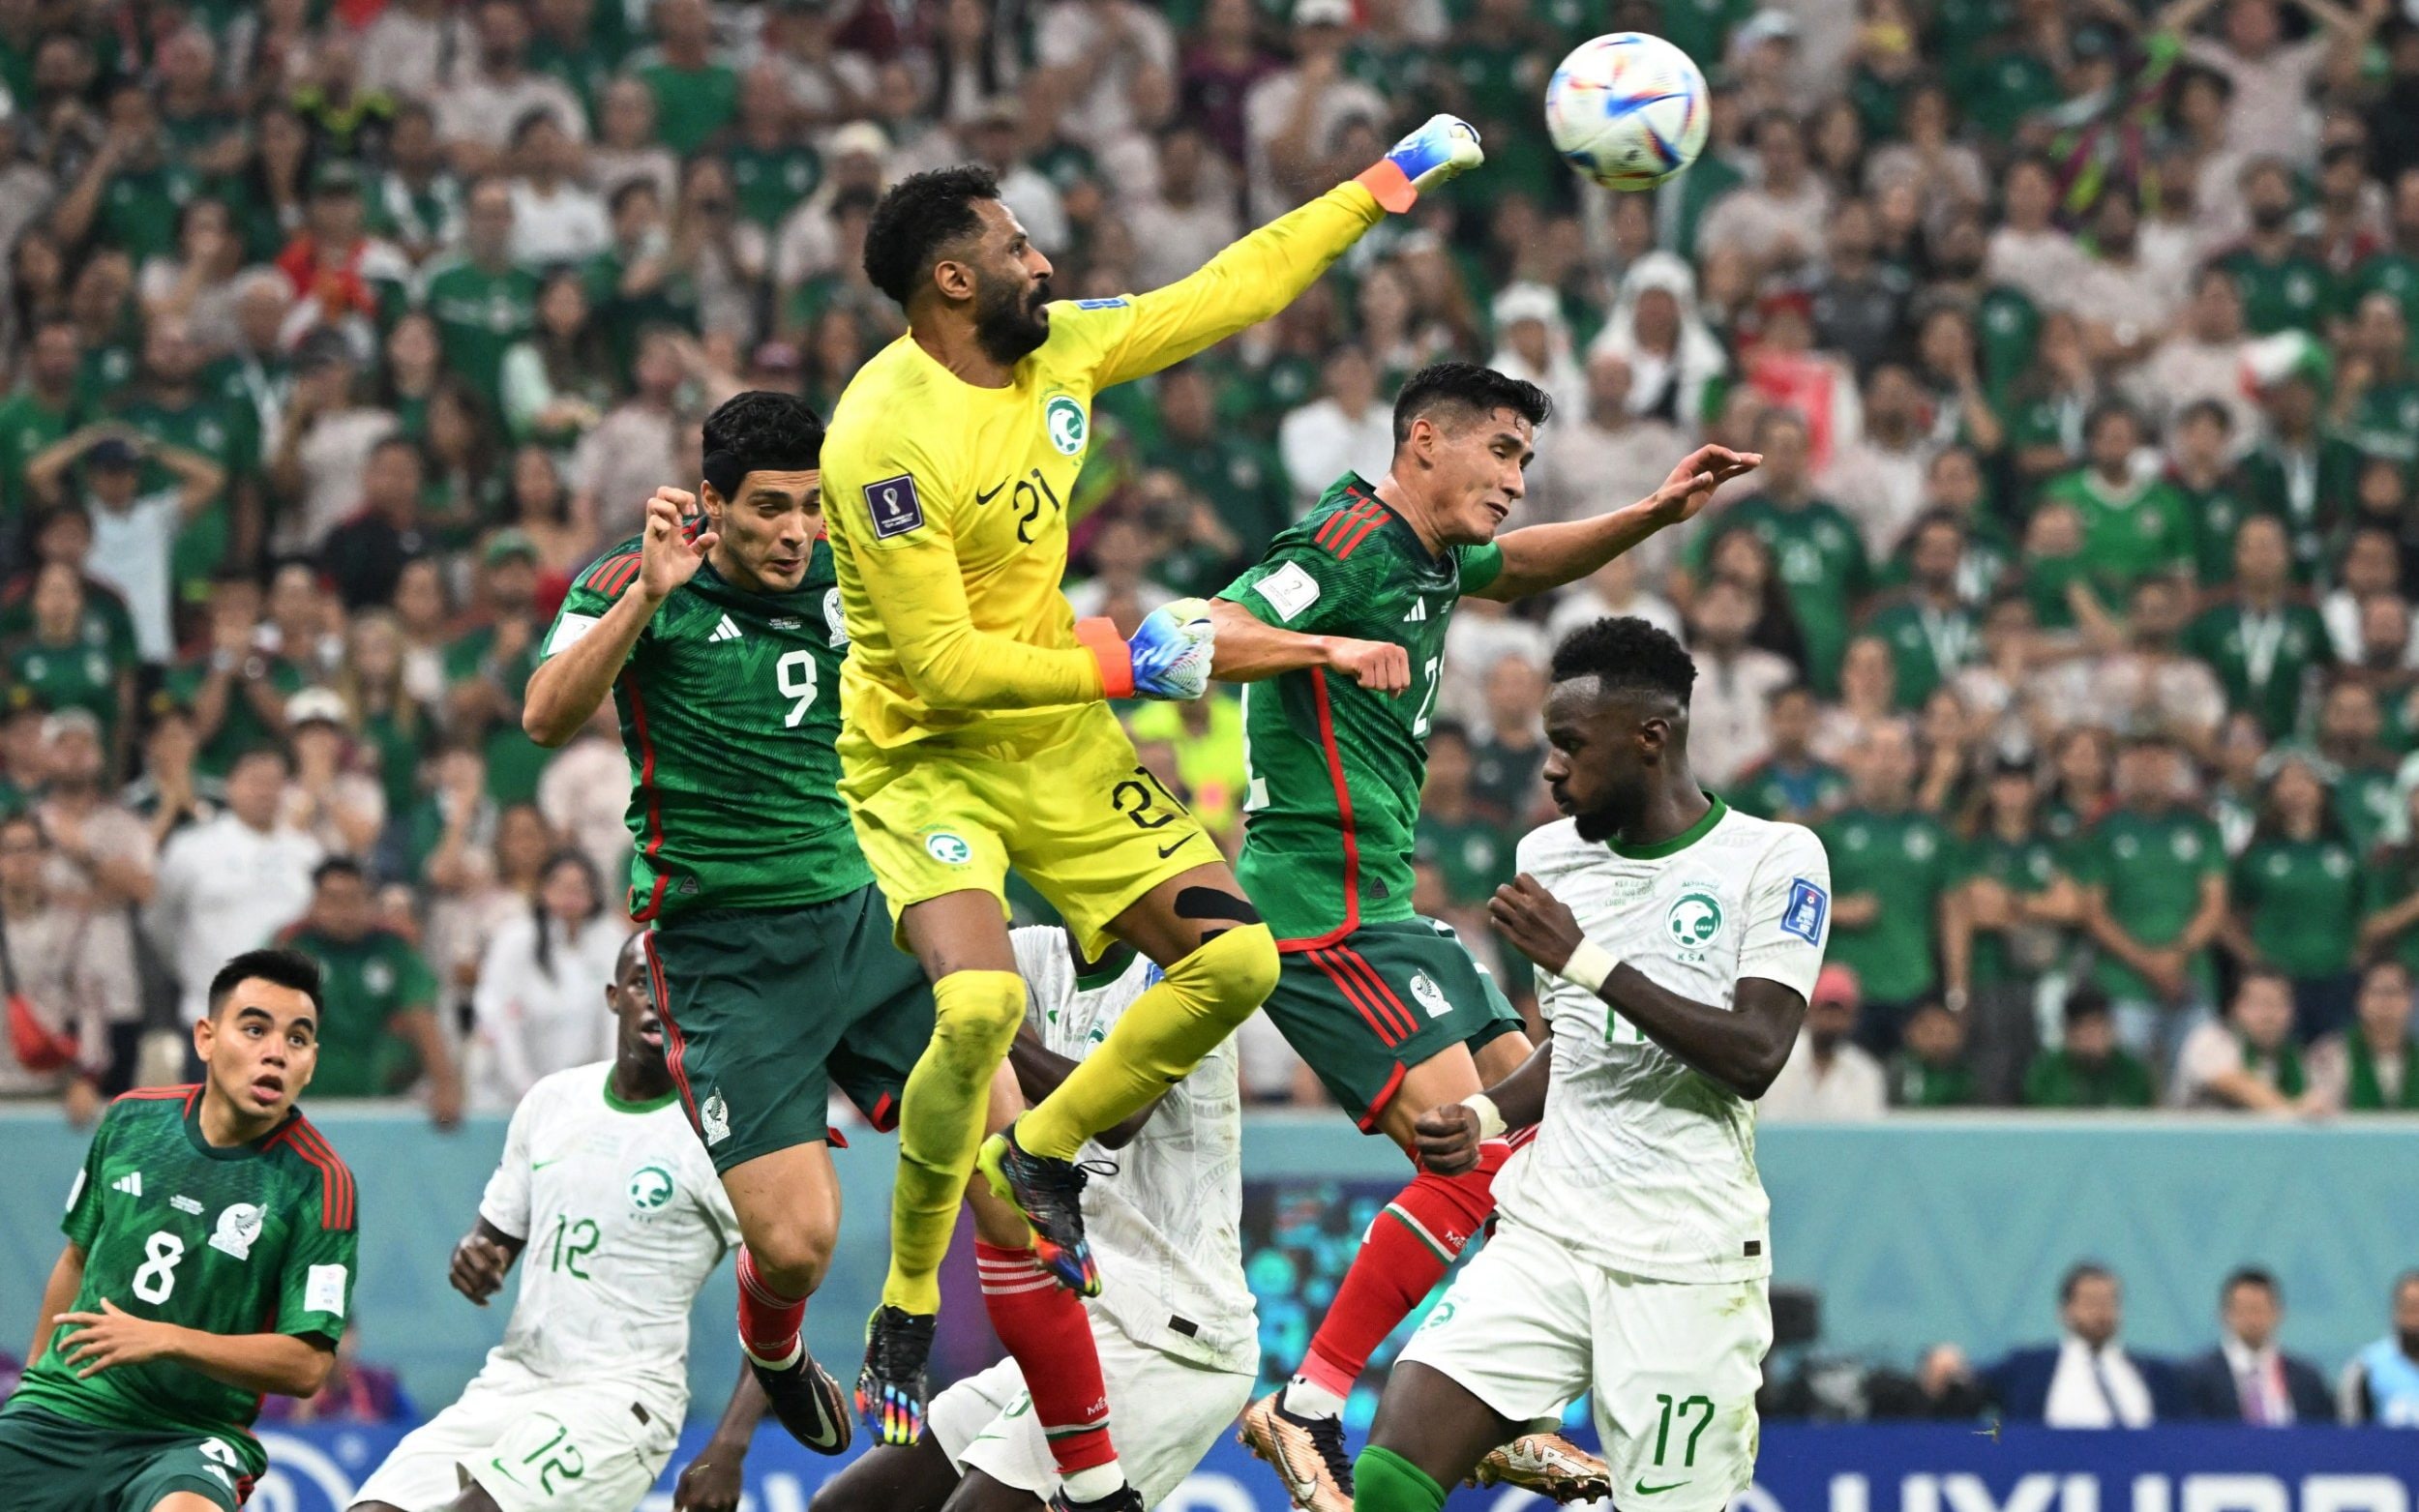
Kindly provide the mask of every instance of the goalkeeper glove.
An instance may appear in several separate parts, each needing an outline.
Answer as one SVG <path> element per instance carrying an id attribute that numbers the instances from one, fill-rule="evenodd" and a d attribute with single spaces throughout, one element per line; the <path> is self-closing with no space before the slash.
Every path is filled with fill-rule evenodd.
<path id="1" fill-rule="evenodd" d="M 1449 114 L 1438 114 L 1399 142 L 1381 160 L 1355 180 L 1368 190 L 1387 212 L 1400 214 L 1412 208 L 1420 193 L 1484 163 L 1478 133 L 1467 123 Z"/>
<path id="2" fill-rule="evenodd" d="M 1078 621 L 1076 637 L 1098 661 L 1107 698 L 1138 697 L 1166 700 L 1194 700 L 1207 692 L 1214 651 L 1214 634 L 1208 602 L 1197 598 L 1175 600 L 1148 614 L 1130 640 L 1120 638 L 1112 621 L 1102 616 Z"/>

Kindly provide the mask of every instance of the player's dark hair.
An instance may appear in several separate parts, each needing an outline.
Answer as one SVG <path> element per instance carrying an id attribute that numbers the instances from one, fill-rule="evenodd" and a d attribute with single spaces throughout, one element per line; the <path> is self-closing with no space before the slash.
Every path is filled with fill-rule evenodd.
<path id="1" fill-rule="evenodd" d="M 311 879 L 314 890 L 332 877 L 349 877 L 366 880 L 366 873 L 358 862 L 343 856 L 330 856 L 319 862 L 311 873 Z"/>
<path id="2" fill-rule="evenodd" d="M 1436 421 L 1441 412 L 1453 411 L 1456 418 L 1484 416 L 1505 407 L 1538 427 L 1551 417 L 1552 400 L 1538 386 L 1473 363 L 1449 361 L 1433 364 L 1413 374 L 1398 394 L 1392 420 L 1393 444 L 1400 448 L 1408 439 L 1413 421 L 1424 417 Z"/>
<path id="3" fill-rule="evenodd" d="M 2178 429 L 2199 421 L 2207 421 L 2216 425 L 2222 432 L 2230 432 L 2233 428 L 2231 416 L 2224 404 L 2214 399 L 2203 399 L 2192 401 L 2179 409 L 2175 423 Z M 2225 277 L 2223 270 L 2215 270 Z"/>
<path id="4" fill-rule="evenodd" d="M 703 422 L 702 476 L 727 500 L 736 498 L 747 474 L 754 471 L 809 471 L 818 469 L 824 431 L 822 421 L 803 400 L 794 395 L 765 390 L 751 390 L 737 394 L 714 409 Z"/>
<path id="5" fill-rule="evenodd" d="M 2070 1267 L 2061 1280 L 2059 1294 L 2061 1305 L 2071 1303 L 2076 1290 L 2082 1283 L 2093 1280 L 2105 1280 L 2114 1284 L 2116 1279 L 2112 1271 L 2105 1264 L 2092 1260 L 2082 1260 Z"/>
<path id="6" fill-rule="evenodd" d="M 1595 676 L 1604 691 L 1625 690 L 1648 691 L 1664 695 L 1687 709 L 1696 672 L 1692 658 L 1674 637 L 1646 620 L 1632 616 L 1605 617 L 1582 626 L 1564 638 L 1552 653 L 1550 678 L 1558 683 Z"/>
<path id="7" fill-rule="evenodd" d="M 314 1020 L 324 1016 L 321 968 L 313 958 L 293 948 L 276 947 L 248 951 L 230 958 L 213 977 L 208 990 L 209 1014 L 214 1018 L 225 1004 L 236 987 L 246 980 L 261 980 L 304 993 L 311 1001 Z"/>
<path id="8" fill-rule="evenodd" d="M 2220 1296 L 2222 1304 L 2230 1298 L 2236 1290 L 2246 1287 L 2257 1288 L 2267 1292 L 2273 1300 L 2281 1305 L 2283 1300 L 2281 1284 L 2271 1271 L 2256 1265 L 2244 1265 L 2236 1268 L 2227 1275 L 2222 1284 Z"/>
<path id="9" fill-rule="evenodd" d="M 1000 197 L 998 177 L 986 166 L 972 163 L 915 172 L 889 188 L 875 206 L 864 239 L 861 263 L 871 282 L 904 309 L 948 245 L 979 232 L 981 223 L 975 203 Z"/>

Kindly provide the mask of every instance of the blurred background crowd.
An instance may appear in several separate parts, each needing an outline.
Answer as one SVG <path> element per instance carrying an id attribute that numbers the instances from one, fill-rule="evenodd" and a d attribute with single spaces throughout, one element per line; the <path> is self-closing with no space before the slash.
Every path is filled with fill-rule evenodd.
<path id="1" fill-rule="evenodd" d="M 1360 168 L 1406 126 L 1447 108 L 1479 126 L 1489 166 L 1377 230 L 1282 316 L 1178 370 L 1101 396 L 1076 514 L 1074 603 L 1128 624 L 1172 595 L 1215 590 L 1343 470 L 1384 474 L 1393 385 L 1434 358 L 1478 358 L 1550 390 L 1527 518 L 1563 519 L 1629 503 L 1701 437 L 1766 455 L 1699 519 L 1523 613 L 1469 602 L 1454 624 L 1421 830 L 1420 906 L 1459 928 L 1519 995 L 1527 973 L 1488 937 L 1482 906 L 1540 809 L 1545 652 L 1568 625 L 1616 611 L 1683 632 L 1700 663 L 1691 743 L 1699 777 L 1741 808 L 1817 826 L 1837 882 L 1833 963 L 1770 1116 L 1872 1117 L 1890 1106 L 2217 1106 L 2285 1114 L 2419 1108 L 2410 969 L 2419 963 L 2419 26 L 2379 0 L 0 0 L 0 958 L 9 1020 L 0 1094 L 59 1099 L 78 1118 L 117 1086 L 171 1076 L 212 964 L 284 933 L 330 965 L 334 994 L 314 1098 L 416 1094 L 441 1123 L 606 1050 L 595 995 L 621 932 L 627 770 L 610 715 L 557 754 L 522 735 L 520 695 L 569 575 L 633 529 L 653 488 L 694 478 L 699 418 L 742 386 L 790 388 L 827 409 L 858 363 L 901 328 L 857 264 L 867 215 L 884 183 L 954 160 L 989 163 L 1072 298 L 1179 279 L 1239 233 Z M 1547 74 L 1574 42 L 1615 28 L 1671 36 L 1714 82 L 1714 140 L 1693 169 L 1651 195 L 1588 189 L 1552 158 L 1538 114 Z M 1224 697 L 1132 712 L 1141 749 L 1231 844 L 1242 802 L 1239 711 Z M 1255 1023 L 1245 1072 L 1256 1102 L 1316 1101 L 1317 1084 Z"/>

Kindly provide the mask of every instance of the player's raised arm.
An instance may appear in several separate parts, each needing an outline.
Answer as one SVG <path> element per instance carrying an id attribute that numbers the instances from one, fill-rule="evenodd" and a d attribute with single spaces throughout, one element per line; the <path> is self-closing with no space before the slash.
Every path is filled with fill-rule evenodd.
<path id="1" fill-rule="evenodd" d="M 1456 117 L 1439 113 L 1404 138 L 1368 170 L 1231 244 L 1204 266 L 1180 281 L 1099 311 L 1105 321 L 1121 315 L 1107 332 L 1094 380 L 1102 388 L 1160 371 L 1273 315 L 1294 300 L 1386 212 L 1402 213 L 1412 208 L 1420 193 L 1484 162 L 1477 132 Z"/>
<path id="2" fill-rule="evenodd" d="M 648 501 L 642 534 L 637 551 L 615 550 L 592 565 L 574 585 L 543 645 L 541 664 L 527 682 L 523 708 L 523 732 L 541 746 L 557 747 L 571 739 L 603 702 L 655 612 L 675 588 L 693 577 L 719 537 L 709 529 L 691 541 L 684 532 L 684 519 L 697 509 L 695 494 L 666 486 Z"/>
<path id="3" fill-rule="evenodd" d="M 1588 519 L 1534 525 L 1504 533 L 1496 539 L 1503 554 L 1501 573 L 1471 595 L 1507 603 L 1582 579 L 1660 530 L 1693 519 L 1721 485 L 1761 465 L 1762 456 L 1708 444 L 1682 460 L 1654 494 L 1619 510 Z"/>

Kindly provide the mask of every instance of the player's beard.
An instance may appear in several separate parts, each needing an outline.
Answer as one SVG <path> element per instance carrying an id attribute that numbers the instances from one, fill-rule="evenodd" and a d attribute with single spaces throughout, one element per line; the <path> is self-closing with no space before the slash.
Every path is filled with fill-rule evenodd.
<path id="1" fill-rule="evenodd" d="M 997 281 L 978 276 L 974 313 L 976 338 L 986 356 L 1002 365 L 1011 365 L 1042 346 L 1050 332 L 1043 307 L 1048 297 L 1048 281 L 1036 283 L 1023 278 Z"/>
<path id="2" fill-rule="evenodd" d="M 1572 815 L 1575 832 L 1581 840 L 1590 844 L 1602 844 L 1613 840 L 1630 830 L 1645 809 L 1643 793 L 1615 790 L 1607 793 L 1603 801 L 1592 809 L 1574 810 Z"/>

